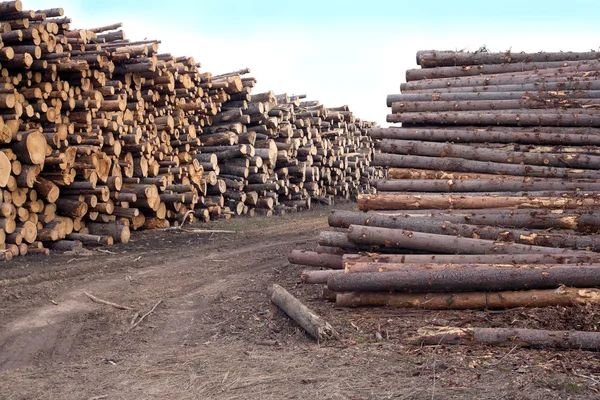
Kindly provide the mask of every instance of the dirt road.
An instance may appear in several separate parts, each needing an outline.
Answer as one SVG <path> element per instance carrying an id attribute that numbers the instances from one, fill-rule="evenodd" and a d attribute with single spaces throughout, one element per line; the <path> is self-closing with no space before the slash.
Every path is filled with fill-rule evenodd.
<path id="1" fill-rule="evenodd" d="M 326 208 L 288 217 L 223 221 L 197 226 L 202 229 L 229 229 L 237 233 L 136 233 L 129 245 L 42 258 L 28 257 L 0 266 L 0 399 L 386 399 L 504 398 L 508 399 L 589 398 L 600 395 L 600 358 L 596 353 L 536 351 L 513 348 L 461 347 L 436 347 L 417 348 L 404 345 L 402 339 L 423 325 L 496 326 L 595 329 L 600 325 L 597 310 L 575 309 L 516 310 L 501 312 L 434 312 L 403 310 L 337 310 L 319 298 L 319 287 L 298 285 L 301 266 L 290 265 L 285 258 L 292 249 L 314 249 L 317 232 L 326 228 Z M 272 282 L 281 284 L 329 321 L 341 333 L 341 340 L 317 345 L 269 302 L 265 291 Z M 131 308 L 127 311 L 92 302 L 83 292 Z M 130 322 L 146 313 L 159 303 L 133 330 Z M 374 340 L 376 331 L 383 333 L 384 341 Z"/>

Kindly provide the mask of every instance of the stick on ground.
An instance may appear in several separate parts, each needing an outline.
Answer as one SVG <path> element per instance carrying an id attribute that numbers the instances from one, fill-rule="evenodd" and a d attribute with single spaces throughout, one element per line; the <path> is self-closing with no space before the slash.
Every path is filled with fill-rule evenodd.
<path id="1" fill-rule="evenodd" d="M 107 305 L 121 310 L 132 310 L 133 308 L 108 301 L 99 298 L 87 292 L 83 293 L 94 302 L 101 304 Z"/>

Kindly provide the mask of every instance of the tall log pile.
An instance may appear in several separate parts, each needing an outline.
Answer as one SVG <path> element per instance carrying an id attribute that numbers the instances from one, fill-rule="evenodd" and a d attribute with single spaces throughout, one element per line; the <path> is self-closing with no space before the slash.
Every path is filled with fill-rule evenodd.
<path id="1" fill-rule="evenodd" d="M 69 250 L 88 242 L 106 245 L 129 240 L 130 230 L 162 228 L 196 219 L 202 220 L 258 212 L 266 215 L 310 207 L 311 200 L 331 203 L 334 197 L 349 199 L 370 188 L 373 143 L 365 131 L 375 125 L 356 118 L 347 106 L 329 109 L 317 102 L 301 101 L 302 96 L 275 95 L 271 92 L 250 94 L 256 80 L 244 77 L 249 69 L 216 76 L 202 71 L 193 58 L 158 53 L 159 40 L 128 41 L 119 24 L 90 29 L 72 29 L 61 8 L 24 12 L 21 0 L 0 2 L 0 191 L 0 249 L 5 260 L 26 253 L 48 253 L 49 249 Z"/>
<path id="2" fill-rule="evenodd" d="M 371 181 L 378 193 L 358 196 L 359 212 L 333 211 L 328 222 L 335 230 L 321 233 L 316 252 L 294 251 L 289 257 L 290 262 L 329 269 L 304 271 L 302 281 L 327 285 L 324 294 L 343 307 L 382 305 L 441 309 L 492 308 L 600 303 L 600 242 L 598 212 L 600 208 L 600 88 L 596 88 L 600 65 L 600 53 L 568 53 L 502 54 L 424 51 L 416 55 L 421 69 L 408 70 L 400 94 L 389 95 L 387 100 L 392 112 L 386 120 L 403 126 L 371 129 L 369 134 L 380 142 L 373 164 L 387 169 L 387 178 Z"/>

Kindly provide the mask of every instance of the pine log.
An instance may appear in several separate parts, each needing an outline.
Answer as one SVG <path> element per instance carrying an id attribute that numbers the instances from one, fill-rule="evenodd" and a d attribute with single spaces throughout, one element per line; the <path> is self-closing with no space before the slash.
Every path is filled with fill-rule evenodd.
<path id="1" fill-rule="evenodd" d="M 600 347 L 600 333 L 596 332 L 568 331 L 557 331 L 513 328 L 475 328 L 441 327 L 434 327 L 420 328 L 416 337 L 407 338 L 407 342 L 418 346 L 427 345 L 471 345 L 476 344 L 515 347 L 513 346 L 540 348 L 563 349 L 598 351 Z"/>
<path id="2" fill-rule="evenodd" d="M 596 208 L 600 202 L 596 197 L 579 197 L 575 196 L 561 197 L 542 197 L 476 196 L 433 195 L 386 194 L 364 195 L 358 195 L 358 205 L 360 210 L 385 210 L 438 209 L 474 209 L 499 208 L 568 209 L 576 209 L 584 207 Z"/>
<path id="3" fill-rule="evenodd" d="M 567 178 L 600 179 L 600 174 L 597 170 L 585 169 L 576 169 L 553 167 L 549 167 L 526 165 L 518 165 L 485 161 L 475 161 L 461 158 L 451 157 L 446 157 L 442 158 L 413 155 L 404 155 L 381 153 L 376 153 L 374 156 L 373 165 L 388 167 L 413 168 L 432 169 L 432 170 L 477 173 L 539 177 L 552 178 Z"/>
<path id="4" fill-rule="evenodd" d="M 573 288 L 561 286 L 557 289 L 514 291 L 490 292 L 440 293 L 419 294 L 403 293 L 364 293 L 358 292 L 338 293 L 336 297 L 336 307 L 375 307 L 410 308 L 444 310 L 485 309 L 506 309 L 522 307 L 570 307 L 575 305 L 598 304 L 600 300 L 600 290 L 594 289 Z"/>
<path id="5" fill-rule="evenodd" d="M 290 263 L 304 265 L 336 269 L 343 269 L 342 259 L 342 255 L 322 254 L 310 251 L 293 250 L 288 256 L 288 260 Z"/>
<path id="6" fill-rule="evenodd" d="M 591 264 L 582 266 L 565 265 L 541 266 L 532 265 L 525 268 L 514 267 L 508 268 L 481 268 L 447 269 L 441 268 L 368 273 L 349 273 L 333 275 L 328 278 L 328 288 L 337 292 L 351 292 L 355 291 L 364 292 L 389 291 L 425 293 L 432 292 L 459 292 L 521 290 L 538 289 L 553 289 L 563 285 L 582 288 L 600 286 L 599 264 Z"/>
<path id="7" fill-rule="evenodd" d="M 322 319 L 303 304 L 282 287 L 274 283 L 269 289 L 269 296 L 272 302 L 282 310 L 305 330 L 308 334 L 319 342 L 329 339 L 336 335 L 331 325 Z"/>
<path id="8" fill-rule="evenodd" d="M 511 253 L 530 254 L 535 253 L 558 254 L 582 254 L 571 250 L 503 242 L 497 242 L 490 240 L 476 239 L 418 232 L 404 230 L 351 225 L 348 230 L 347 238 L 352 243 L 359 245 L 379 246 L 396 249 L 408 249 L 450 254 L 502 254 Z"/>

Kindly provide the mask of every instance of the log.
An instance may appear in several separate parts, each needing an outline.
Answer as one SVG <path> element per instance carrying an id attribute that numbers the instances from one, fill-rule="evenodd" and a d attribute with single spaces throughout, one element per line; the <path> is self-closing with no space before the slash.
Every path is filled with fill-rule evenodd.
<path id="1" fill-rule="evenodd" d="M 97 223 L 90 223 L 86 225 L 91 235 L 107 236 L 111 236 L 117 243 L 121 243 L 125 244 L 129 242 L 130 236 L 130 230 L 128 226 L 114 223 L 101 224 Z"/>
<path id="2" fill-rule="evenodd" d="M 304 270 L 301 275 L 301 280 L 303 284 L 326 284 L 328 279 L 330 275 L 343 274 L 345 271 L 338 269 L 336 270 Z"/>
<path id="3" fill-rule="evenodd" d="M 372 195 L 358 195 L 358 208 L 363 211 L 374 210 L 385 210 L 438 209 L 469 209 L 504 208 L 555 209 L 577 209 L 583 207 L 596 208 L 600 202 L 594 197 L 583 197 L 579 198 L 575 196 L 563 197 L 538 197 L 482 196 L 426 195 L 413 195 L 391 194 L 384 193 Z"/>
<path id="4" fill-rule="evenodd" d="M 427 214 L 414 216 L 407 214 L 390 216 L 371 214 L 365 219 L 360 213 L 344 212 L 336 214 L 330 213 L 330 226 L 348 227 L 356 222 L 360 225 L 399 229 L 419 232 L 479 239 L 484 239 L 502 242 L 511 242 L 541 246 L 563 248 L 569 248 L 596 251 L 600 250 L 600 239 L 592 236 L 585 236 L 560 232 L 550 232 L 538 230 L 513 229 L 488 225 L 475 225 L 460 223 L 454 223 L 446 220 L 430 218 Z"/>
<path id="5" fill-rule="evenodd" d="M 514 291 L 489 292 L 441 293 L 418 294 L 406 293 L 363 293 L 359 292 L 343 293 L 338 293 L 336 297 L 336 307 L 377 307 L 410 308 L 442 310 L 491 309 L 506 309 L 522 307 L 570 307 L 575 305 L 598 304 L 600 300 L 600 290 L 585 288 L 573 288 L 561 286 L 557 289 Z"/>
<path id="6" fill-rule="evenodd" d="M 576 169 L 527 165 L 518 165 L 485 161 L 477 161 L 453 157 L 446 157 L 442 158 L 412 155 L 404 155 L 381 153 L 376 153 L 374 156 L 373 164 L 377 166 L 408 168 L 414 168 L 431 169 L 441 171 L 448 171 L 491 174 L 525 176 L 549 178 L 565 178 L 600 179 L 600 174 L 597 170 L 583 169 Z"/>
<path id="7" fill-rule="evenodd" d="M 304 265 L 336 269 L 343 269 L 342 259 L 341 255 L 326 254 L 322 254 L 310 251 L 293 250 L 288 256 L 288 260 L 290 263 Z"/>
<path id="8" fill-rule="evenodd" d="M 589 190 L 600 190 L 600 180 L 571 180 L 540 178 L 527 178 L 517 182 L 513 177 L 507 178 L 503 176 L 495 176 L 489 179 L 448 179 L 381 179 L 371 181 L 371 184 L 380 192 L 484 192 L 533 191 L 540 191 L 545 190 L 560 191 Z"/>
<path id="9" fill-rule="evenodd" d="M 383 139 L 379 145 L 382 152 L 394 154 L 415 155 L 433 157 L 444 157 L 459 158 L 477 161 L 486 161 L 504 164 L 519 164 L 587 169 L 600 169 L 600 157 L 596 156 L 580 154 L 570 154 L 534 152 L 504 151 L 498 149 L 482 148 L 477 148 L 467 145 L 403 140 Z"/>
<path id="10" fill-rule="evenodd" d="M 596 60 L 600 58 L 599 52 L 550 52 L 528 53 L 512 53 L 510 50 L 502 53 L 485 53 L 450 51 L 443 51 L 427 50 L 417 52 L 417 64 L 424 68 L 447 66 L 461 66 L 485 64 L 527 63 L 532 62 L 551 62 L 556 61 L 560 62 L 590 60 Z"/>
<path id="11" fill-rule="evenodd" d="M 350 273 L 331 275 L 327 283 L 328 288 L 337 292 L 368 292 L 389 291 L 422 293 L 437 292 L 503 291 L 510 290 L 551 289 L 564 285 L 574 287 L 586 288 L 600 285 L 600 277 L 598 263 L 583 266 L 563 265 L 546 266 L 534 265 L 523 268 L 514 267 L 504 268 L 493 267 L 487 268 L 443 269 L 445 268 L 394 271 L 369 273 Z"/>
<path id="12" fill-rule="evenodd" d="M 434 263 L 445 264 L 467 263 L 474 264 L 494 263 L 501 264 L 566 264 L 589 263 L 596 263 L 600 262 L 600 255 L 591 254 L 587 255 L 534 254 L 487 254 L 483 255 L 475 254 L 379 254 L 371 253 L 369 254 L 343 254 L 343 261 L 346 272 L 377 272 L 380 266 L 371 263 L 426 264 L 430 264 Z M 357 263 L 368 263 L 371 265 L 359 267 Z M 347 268 L 348 263 L 354 263 L 351 268 Z"/>
<path id="13" fill-rule="evenodd" d="M 374 128 L 370 130 L 370 135 L 376 139 L 422 140 L 440 142 L 471 143 L 513 143 L 547 145 L 591 145 L 596 146 L 600 145 L 600 135 L 583 132 L 578 133 L 562 132 L 544 132 L 545 127 L 536 128 L 536 131 L 522 129 L 511 131 L 509 127 L 499 127 L 504 130 L 479 129 L 421 128 L 405 128 L 391 127 L 389 128 Z"/>
<path id="14" fill-rule="evenodd" d="M 347 238 L 357 245 L 381 246 L 385 248 L 418 250 L 449 254 L 502 254 L 511 253 L 530 254 L 535 253 L 558 254 L 580 254 L 582 253 L 570 250 L 503 242 L 497 242 L 490 240 L 477 239 L 418 232 L 404 230 L 351 225 L 348 230 Z"/>
<path id="15" fill-rule="evenodd" d="M 308 334 L 319 342 L 332 338 L 336 335 L 331 325 L 322 319 L 282 287 L 274 283 L 269 289 L 269 296 L 272 302 L 276 305 L 305 330 Z"/>
<path id="16" fill-rule="evenodd" d="M 401 114 L 388 114 L 386 118 L 387 123 L 419 124 L 469 125 L 497 125 L 520 126 L 537 126 L 544 125 L 566 127 L 576 127 L 580 126 L 591 127 L 600 127 L 600 116 L 592 114 L 591 112 L 581 113 L 576 113 L 572 110 L 559 111 L 553 110 L 549 110 L 545 113 L 535 113 L 531 110 L 510 112 L 512 110 L 504 110 L 503 113 L 469 111 L 447 112 L 431 112 L 415 113 L 409 112 Z M 560 90 L 560 87 L 555 87 L 554 90 Z M 537 89 L 533 87 L 530 89 Z"/>
<path id="17" fill-rule="evenodd" d="M 538 348 L 583 350 L 596 351 L 600 350 L 600 333 L 594 332 L 570 331 L 557 331 L 513 328 L 470 328 L 448 327 L 428 327 L 419 329 L 416 336 L 407 338 L 407 342 L 416 345 L 469 345 L 475 344 L 514 347 L 514 346 Z"/>

